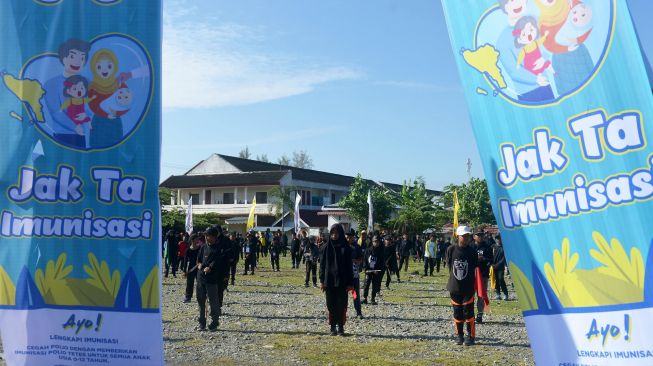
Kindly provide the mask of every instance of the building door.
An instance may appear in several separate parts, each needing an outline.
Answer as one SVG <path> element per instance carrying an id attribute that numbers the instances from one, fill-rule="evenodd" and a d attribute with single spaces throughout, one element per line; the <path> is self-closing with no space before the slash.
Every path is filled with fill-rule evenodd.
<path id="1" fill-rule="evenodd" d="M 205 205 L 209 205 L 212 204 L 212 197 L 211 190 L 205 190 Z"/>

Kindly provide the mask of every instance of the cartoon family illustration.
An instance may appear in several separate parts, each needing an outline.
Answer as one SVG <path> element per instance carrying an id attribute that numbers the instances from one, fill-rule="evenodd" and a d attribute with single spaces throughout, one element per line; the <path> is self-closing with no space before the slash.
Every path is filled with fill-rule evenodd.
<path id="1" fill-rule="evenodd" d="M 139 69 L 121 72 L 119 59 L 112 50 L 105 48 L 98 49 L 90 58 L 90 63 L 87 62 L 91 46 L 89 42 L 77 39 L 70 39 L 59 45 L 58 58 L 63 68 L 63 72 L 45 82 L 45 103 L 51 118 L 47 121 L 52 133 L 54 140 L 66 146 L 78 149 L 93 149 L 111 147 L 120 142 L 124 136 L 122 117 L 130 111 L 134 100 L 133 94 L 128 84 L 131 79 L 149 76 L 149 70 Z M 92 80 L 88 80 L 82 73 L 88 63 Z"/>
<path id="2" fill-rule="evenodd" d="M 569 93 L 583 84 L 593 71 L 595 64 L 585 43 L 591 35 L 594 27 L 592 7 L 584 0 L 532 0 L 539 11 L 538 15 L 528 14 L 529 0 L 498 0 L 498 4 L 506 24 L 495 43 L 491 42 L 499 53 L 499 61 L 503 74 L 512 80 L 512 90 L 519 101 L 531 103 L 553 101 L 558 97 Z"/>

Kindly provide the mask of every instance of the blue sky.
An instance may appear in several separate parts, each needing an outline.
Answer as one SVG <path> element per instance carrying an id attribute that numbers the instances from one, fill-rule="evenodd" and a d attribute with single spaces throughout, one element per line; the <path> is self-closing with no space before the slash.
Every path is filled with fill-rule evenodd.
<path id="1" fill-rule="evenodd" d="M 449 183 L 460 183 L 467 180 L 466 159 L 472 159 L 472 176 L 484 177 L 473 135 L 439 0 L 341 0 L 319 1 L 283 0 L 164 0 L 164 92 L 162 178 L 182 173 L 212 153 L 235 155 L 247 144 L 254 155 L 265 154 L 272 160 L 296 150 L 306 150 L 313 159 L 315 169 L 350 175 L 361 173 L 367 178 L 397 183 L 420 176 L 424 177 L 429 188 L 438 189 Z M 653 0 L 627 0 L 646 53 L 653 56 L 653 22 L 646 18 L 653 13 Z"/>

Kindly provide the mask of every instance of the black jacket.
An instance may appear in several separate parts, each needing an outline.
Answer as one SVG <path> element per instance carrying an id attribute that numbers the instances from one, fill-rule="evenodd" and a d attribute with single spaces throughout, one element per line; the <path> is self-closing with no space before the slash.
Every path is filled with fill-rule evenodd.
<path id="1" fill-rule="evenodd" d="M 491 247 L 486 243 L 488 242 L 483 241 L 480 246 L 475 246 L 475 244 L 472 244 L 476 250 L 478 255 L 478 256 L 482 258 L 478 261 L 478 265 L 480 269 L 481 275 L 484 277 L 489 277 L 489 268 L 492 263 L 493 259 L 493 252 Z"/>
<path id="2" fill-rule="evenodd" d="M 193 250 L 192 248 L 187 249 L 186 254 L 184 258 L 182 263 L 181 270 L 186 273 L 196 271 L 197 269 L 196 264 L 197 266 L 197 260 L 201 247 L 197 248 Z M 193 271 L 190 270 L 193 269 Z"/>
<path id="3" fill-rule="evenodd" d="M 300 251 L 301 241 L 298 239 L 293 239 L 291 243 L 291 247 L 290 248 L 291 252 L 296 253 L 297 253 Z"/>
<path id="4" fill-rule="evenodd" d="M 414 243 L 412 241 L 408 240 L 402 240 L 399 245 L 399 247 L 397 253 L 403 257 L 406 257 L 410 256 L 411 251 L 414 247 Z"/>
<path id="5" fill-rule="evenodd" d="M 446 249 L 447 251 L 448 245 L 443 241 L 441 241 L 437 243 L 436 250 L 436 258 L 440 258 L 441 259 L 445 257 Z"/>
<path id="6" fill-rule="evenodd" d="M 302 254 L 306 261 L 312 262 L 313 263 L 317 263 L 318 260 L 320 255 L 320 251 L 316 244 L 312 243 L 308 240 L 306 240 L 302 247 Z"/>
<path id="7" fill-rule="evenodd" d="M 343 240 L 335 243 L 330 240 L 320 248 L 320 272 L 319 274 L 320 282 L 329 288 L 350 287 L 354 285 L 354 278 L 352 262 L 352 251 L 348 244 Z M 344 240 L 344 230 L 342 237 Z"/>
<path id="8" fill-rule="evenodd" d="M 392 270 L 396 269 L 398 267 L 396 253 L 396 244 L 392 244 L 392 245 L 385 247 L 384 245 L 384 258 L 386 267 Z"/>
<path id="9" fill-rule="evenodd" d="M 365 251 L 363 265 L 364 269 L 369 271 L 374 270 L 378 270 L 382 271 L 385 270 L 385 260 L 384 253 L 385 251 L 383 246 L 379 245 L 378 247 L 371 246 Z"/>
<path id="10" fill-rule="evenodd" d="M 208 283 L 221 283 L 229 273 L 230 259 L 231 261 L 233 247 L 229 239 L 224 236 L 219 236 L 215 244 L 211 245 L 207 244 L 203 245 L 200 250 L 197 261 L 201 264 L 201 269 L 198 273 L 198 280 Z M 204 268 L 210 267 L 211 269 L 209 273 L 204 273 Z"/>
<path id="11" fill-rule="evenodd" d="M 506 265 L 506 259 L 504 250 L 503 246 L 495 245 L 494 244 L 493 250 L 494 248 L 494 252 L 492 266 L 493 266 L 495 270 L 504 270 L 504 269 Z"/>
<path id="12" fill-rule="evenodd" d="M 478 263 L 478 255 L 473 243 L 464 248 L 457 245 L 452 245 L 448 248 L 446 253 L 449 270 L 449 277 L 447 285 L 447 290 L 453 293 L 469 296 L 473 295 L 475 291 L 475 274 Z"/>

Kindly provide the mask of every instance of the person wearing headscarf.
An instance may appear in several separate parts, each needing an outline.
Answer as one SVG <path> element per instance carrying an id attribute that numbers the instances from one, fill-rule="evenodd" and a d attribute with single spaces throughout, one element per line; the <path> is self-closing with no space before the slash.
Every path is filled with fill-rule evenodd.
<path id="1" fill-rule="evenodd" d="M 352 262 L 352 252 L 345 238 L 345 233 L 342 225 L 336 224 L 330 230 L 329 237 L 326 243 L 320 247 L 320 269 L 319 274 L 321 290 L 325 293 L 327 309 L 329 314 L 328 318 L 332 336 L 338 335 L 344 336 L 344 326 L 346 321 L 346 317 L 348 297 L 348 292 L 353 290 L 354 278 Z"/>

